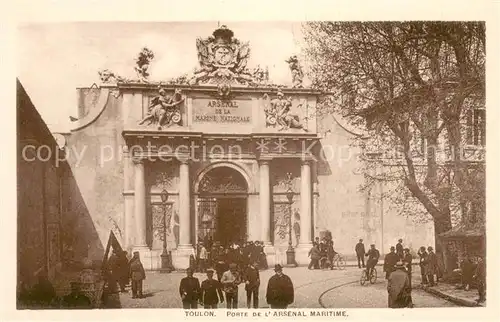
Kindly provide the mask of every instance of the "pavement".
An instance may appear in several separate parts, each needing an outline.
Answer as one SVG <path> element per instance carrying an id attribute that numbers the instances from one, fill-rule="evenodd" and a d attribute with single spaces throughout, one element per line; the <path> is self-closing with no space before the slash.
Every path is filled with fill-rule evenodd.
<path id="1" fill-rule="evenodd" d="M 284 273 L 290 276 L 294 284 L 295 294 L 295 301 L 289 308 L 387 308 L 387 301 L 386 280 L 380 276 L 375 285 L 368 284 L 362 286 L 358 283 L 361 270 L 356 267 L 348 267 L 344 270 L 308 270 L 305 266 L 296 268 L 284 268 Z M 144 298 L 138 299 L 132 299 L 130 293 L 116 293 L 109 296 L 105 299 L 105 306 L 109 308 L 181 308 L 182 305 L 178 291 L 180 280 L 186 275 L 182 272 L 163 273 L 157 272 L 147 272 L 147 277 L 144 283 Z M 415 307 L 447 307 L 460 305 L 426 292 L 422 289 L 417 289 L 413 291 Z M 259 291 L 259 308 L 269 308 L 265 300 L 265 295 L 268 279 L 274 274 L 274 270 L 265 270 L 260 272 L 261 276 L 261 283 Z M 240 308 L 246 308 L 246 295 L 243 284 L 239 286 L 238 302 Z M 200 282 L 206 278 L 205 274 L 195 273 Z M 222 309 L 225 304 L 219 304 Z M 381 267 L 376 267 L 381 272 Z"/>

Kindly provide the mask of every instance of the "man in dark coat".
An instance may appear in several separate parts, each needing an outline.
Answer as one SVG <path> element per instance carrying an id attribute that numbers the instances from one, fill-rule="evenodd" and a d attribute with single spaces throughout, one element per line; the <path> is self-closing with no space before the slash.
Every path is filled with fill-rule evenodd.
<path id="1" fill-rule="evenodd" d="M 144 268 L 140 260 L 139 252 L 134 252 L 132 258 L 129 263 L 130 276 L 132 283 L 132 298 L 143 298 L 143 281 L 146 277 L 145 273 Z"/>
<path id="2" fill-rule="evenodd" d="M 390 253 L 387 254 L 384 259 L 384 271 L 386 274 L 386 279 L 388 279 L 390 274 L 394 271 L 396 263 L 400 260 L 399 256 L 395 253 L 395 247 L 391 245 L 390 249 Z"/>
<path id="3" fill-rule="evenodd" d="M 391 272 L 388 279 L 387 289 L 388 293 L 388 308 L 399 308 L 412 307 L 411 293 L 411 289 L 408 276 L 405 270 L 405 265 L 401 262 L 397 262 L 394 267 L 394 271 Z"/>
<path id="4" fill-rule="evenodd" d="M 63 308 L 76 309 L 91 309 L 91 300 L 87 296 L 82 293 L 80 288 L 80 284 L 76 282 L 71 282 L 71 293 L 63 297 L 62 304 Z"/>
<path id="5" fill-rule="evenodd" d="M 421 246 L 418 252 L 419 258 L 419 264 L 421 272 L 421 276 L 422 280 L 421 284 L 424 285 L 428 284 L 427 275 L 428 259 L 428 255 L 424 246 Z"/>
<path id="6" fill-rule="evenodd" d="M 433 251 L 433 249 L 430 245 L 428 248 L 428 260 L 427 275 L 430 287 L 435 285 L 434 279 L 434 275 L 437 274 L 438 268 L 438 263 L 436 254 Z"/>
<path id="7" fill-rule="evenodd" d="M 364 257 L 365 253 L 365 248 L 363 243 L 363 239 L 359 239 L 359 241 L 356 245 L 355 247 L 355 251 L 357 256 L 358 266 L 360 268 L 365 267 Z"/>
<path id="8" fill-rule="evenodd" d="M 408 275 L 410 287 L 411 289 L 412 271 L 412 256 L 410 253 L 410 249 L 408 248 L 404 248 L 403 262 L 406 268 L 407 273 Z"/>
<path id="9" fill-rule="evenodd" d="M 478 257 L 478 261 L 475 273 L 473 277 L 474 278 L 476 279 L 478 288 L 478 292 L 479 298 L 476 300 L 478 304 L 482 303 L 486 301 L 486 291 L 485 293 L 486 285 L 486 269 L 484 260 L 482 257 Z"/>
<path id="10" fill-rule="evenodd" d="M 396 253 L 401 261 L 402 257 L 403 259 L 404 253 L 404 248 L 402 242 L 404 241 L 401 239 L 399 239 L 397 244 L 396 245 Z"/>
<path id="11" fill-rule="evenodd" d="M 275 265 L 275 270 L 276 274 L 272 276 L 269 280 L 266 295 L 266 299 L 268 304 L 274 309 L 286 309 L 294 300 L 294 289 L 293 284 L 291 280 L 287 275 L 283 274 L 281 265 Z"/>
<path id="12" fill-rule="evenodd" d="M 214 271 L 210 269 L 206 271 L 207 279 L 203 281 L 201 285 L 201 289 L 200 298 L 201 304 L 203 304 L 205 309 L 215 309 L 218 307 L 219 299 L 222 304 L 224 301 L 224 296 L 222 292 L 222 284 L 217 280 L 213 279 Z"/>
<path id="13" fill-rule="evenodd" d="M 376 249 L 375 244 L 371 244 L 369 251 L 364 255 L 369 257 L 367 259 L 366 268 L 367 280 L 370 280 L 371 272 L 377 264 L 379 259 L 380 255 L 379 251 Z"/>
<path id="14" fill-rule="evenodd" d="M 243 276 L 243 280 L 245 281 L 245 287 L 247 298 L 247 308 L 250 309 L 251 307 L 252 299 L 253 297 L 253 308 L 258 308 L 259 302 L 259 297 L 260 275 L 257 263 L 251 263 L 246 269 Z"/>
<path id="15" fill-rule="evenodd" d="M 312 247 L 308 254 L 311 259 L 308 269 L 315 269 L 319 268 L 319 261 L 321 257 L 320 248 L 319 250 L 319 245 L 316 245 Z"/>
<path id="16" fill-rule="evenodd" d="M 186 270 L 187 276 L 182 278 L 179 286 L 179 294 L 180 294 L 183 306 L 183 309 L 197 309 L 197 306 L 200 293 L 200 284 L 198 279 L 192 276 L 194 271 L 191 267 Z"/>
<path id="17" fill-rule="evenodd" d="M 468 291 L 472 283 L 476 267 L 475 266 L 469 257 L 470 256 L 466 256 L 464 260 L 463 260 L 461 264 L 462 276 L 462 286 L 464 290 Z"/>

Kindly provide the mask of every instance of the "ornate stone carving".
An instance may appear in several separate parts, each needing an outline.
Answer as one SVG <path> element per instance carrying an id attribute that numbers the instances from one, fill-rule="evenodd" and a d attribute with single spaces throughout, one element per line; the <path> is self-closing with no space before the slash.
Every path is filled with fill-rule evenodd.
<path id="1" fill-rule="evenodd" d="M 245 179 L 238 173 L 234 171 L 228 171 L 223 168 L 216 168 L 205 174 L 200 182 L 199 187 L 199 192 L 204 193 L 247 193 L 247 185 Z"/>
<path id="2" fill-rule="evenodd" d="M 301 65 L 300 64 L 296 55 L 293 56 L 292 56 L 287 60 L 286 61 L 288 64 L 292 75 L 292 79 L 293 87 L 296 88 L 302 88 L 303 86 L 303 77 L 304 77 Z"/>
<path id="3" fill-rule="evenodd" d="M 259 65 L 256 65 L 258 66 L 254 68 L 252 72 L 252 75 L 256 83 L 260 84 L 259 85 L 268 83 L 269 79 L 269 74 L 267 66 L 265 70 Z"/>
<path id="4" fill-rule="evenodd" d="M 271 100 L 266 92 L 263 97 L 264 101 L 266 118 L 266 127 L 275 127 L 277 126 L 280 131 L 284 130 L 293 129 L 303 129 L 304 131 L 308 131 L 302 124 L 300 120 L 299 116 L 291 113 L 292 103 L 291 97 L 284 99 L 284 94 L 280 91 L 277 92 L 277 97 Z"/>
<path id="5" fill-rule="evenodd" d="M 99 77 L 101 82 L 105 84 L 122 82 L 126 81 L 126 78 L 123 77 L 116 74 L 110 70 L 108 69 L 103 69 L 98 71 Z"/>
<path id="6" fill-rule="evenodd" d="M 196 70 L 190 82 L 192 84 L 207 84 L 234 83 L 244 85 L 254 82 L 253 77 L 246 68 L 247 63 L 250 56 L 249 42 L 241 42 L 234 37 L 234 32 L 224 25 L 214 31 L 212 36 L 204 39 L 198 38 L 196 42 L 200 67 Z"/>
<path id="7" fill-rule="evenodd" d="M 163 125 L 170 126 L 174 124 L 181 125 L 182 119 L 181 113 L 179 107 L 184 101 L 184 98 L 180 89 L 175 89 L 174 95 L 168 96 L 164 88 L 160 87 L 159 90 L 159 95 L 152 99 L 147 115 L 138 124 L 142 125 L 148 121 L 148 125 L 153 124 L 158 127 L 158 130 L 161 130 Z"/>
<path id="8" fill-rule="evenodd" d="M 151 50 L 146 47 L 144 47 L 139 53 L 136 59 L 136 65 L 134 68 L 140 81 L 143 82 L 148 82 L 149 73 L 148 71 L 150 63 L 154 58 L 154 54 Z"/>

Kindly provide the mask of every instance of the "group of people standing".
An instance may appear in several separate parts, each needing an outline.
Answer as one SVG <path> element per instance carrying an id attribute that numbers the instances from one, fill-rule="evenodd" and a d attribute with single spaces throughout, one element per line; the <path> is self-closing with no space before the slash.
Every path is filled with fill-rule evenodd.
<path id="1" fill-rule="evenodd" d="M 234 309 L 238 308 L 238 303 L 239 285 L 244 283 L 246 292 L 247 308 L 259 308 L 259 302 L 260 275 L 257 262 L 250 262 L 246 268 L 242 269 L 235 263 L 230 263 L 228 269 L 218 278 L 214 280 L 214 269 L 206 269 L 207 279 L 200 284 L 198 278 L 193 276 L 194 271 L 191 267 L 187 271 L 187 276 L 182 279 L 179 286 L 179 292 L 184 309 L 196 309 L 200 303 L 205 309 L 211 309 L 218 308 L 219 303 L 226 303 L 226 309 Z M 294 300 L 294 291 L 293 284 L 290 278 L 284 274 L 281 265 L 277 264 L 275 267 L 275 274 L 269 279 L 266 294 L 266 301 L 272 308 L 279 309 L 287 308 Z"/>
<path id="2" fill-rule="evenodd" d="M 316 237 L 314 243 L 313 241 L 313 246 L 310 250 L 308 255 L 311 259 L 307 269 L 321 269 L 330 268 L 332 271 L 334 264 L 334 260 L 336 253 L 334 249 L 334 244 L 333 240 L 328 238 L 323 238 L 320 242 L 319 237 Z"/>
<path id="3" fill-rule="evenodd" d="M 114 250 L 108 260 L 105 271 L 108 288 L 108 292 L 113 293 L 118 291 L 117 286 L 119 286 L 121 292 L 127 292 L 126 287 L 127 285 L 131 284 L 132 298 L 143 298 L 143 281 L 146 277 L 145 271 L 142 263 L 140 260 L 139 252 L 134 252 L 132 257 L 129 261 L 126 251 Z"/>
<path id="4" fill-rule="evenodd" d="M 211 267 L 215 268 L 218 278 L 222 277 L 222 273 L 228 270 L 230 263 L 235 263 L 240 270 L 245 269 L 251 263 L 257 263 L 258 267 L 262 269 L 267 269 L 268 267 L 263 242 L 257 241 L 250 241 L 242 243 L 238 243 L 234 242 L 227 245 L 222 245 L 218 242 L 213 243 L 211 239 L 209 239 L 204 242 L 199 242 L 196 248 L 196 255 L 193 259 L 190 266 L 194 271 L 204 273 L 207 268 Z"/>

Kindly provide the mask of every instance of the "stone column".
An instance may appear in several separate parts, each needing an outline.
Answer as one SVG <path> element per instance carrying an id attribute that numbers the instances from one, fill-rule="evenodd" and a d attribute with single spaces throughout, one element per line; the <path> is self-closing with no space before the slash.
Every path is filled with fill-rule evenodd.
<path id="1" fill-rule="evenodd" d="M 191 236 L 190 195 L 189 170 L 188 160 L 184 160 L 180 162 L 180 167 L 179 176 L 180 176 L 179 189 L 179 247 L 185 248 L 186 247 L 191 247 Z"/>
<path id="2" fill-rule="evenodd" d="M 312 210 L 312 190 L 311 171 L 310 160 L 303 160 L 301 166 L 301 171 L 300 208 L 300 239 L 299 244 L 296 249 L 296 262 L 300 265 L 307 265 L 309 261 L 308 254 L 309 251 L 312 246 L 311 234 L 312 220 L 311 214 Z"/>
<path id="3" fill-rule="evenodd" d="M 259 185 L 260 215 L 260 222 L 262 234 L 261 238 L 265 246 L 271 245 L 271 233 L 270 229 L 271 223 L 270 208 L 271 200 L 270 187 L 269 160 L 260 160 L 259 165 Z"/>
<path id="4" fill-rule="evenodd" d="M 141 249 L 148 249 L 147 244 L 146 235 L 147 231 L 146 224 L 146 189 L 145 185 L 144 164 L 144 160 L 140 159 L 134 159 L 134 171 L 135 175 L 134 194 L 134 209 L 136 232 L 134 248 Z"/>
<path id="5" fill-rule="evenodd" d="M 312 245 L 311 236 L 311 225 L 312 195 L 312 191 L 311 170 L 310 161 L 304 160 L 301 166 L 301 187 L 300 196 L 301 202 L 300 223 L 301 229 L 300 240 L 300 244 L 305 245 Z"/>
<path id="6" fill-rule="evenodd" d="M 194 250 L 191 241 L 191 223 L 190 194 L 189 164 L 187 159 L 181 159 L 179 166 L 179 202 L 178 206 L 179 216 L 179 244 L 177 249 L 174 253 L 173 260 L 173 264 L 176 269 L 187 269 L 189 266 L 189 261 L 190 255 L 194 255 Z"/>

